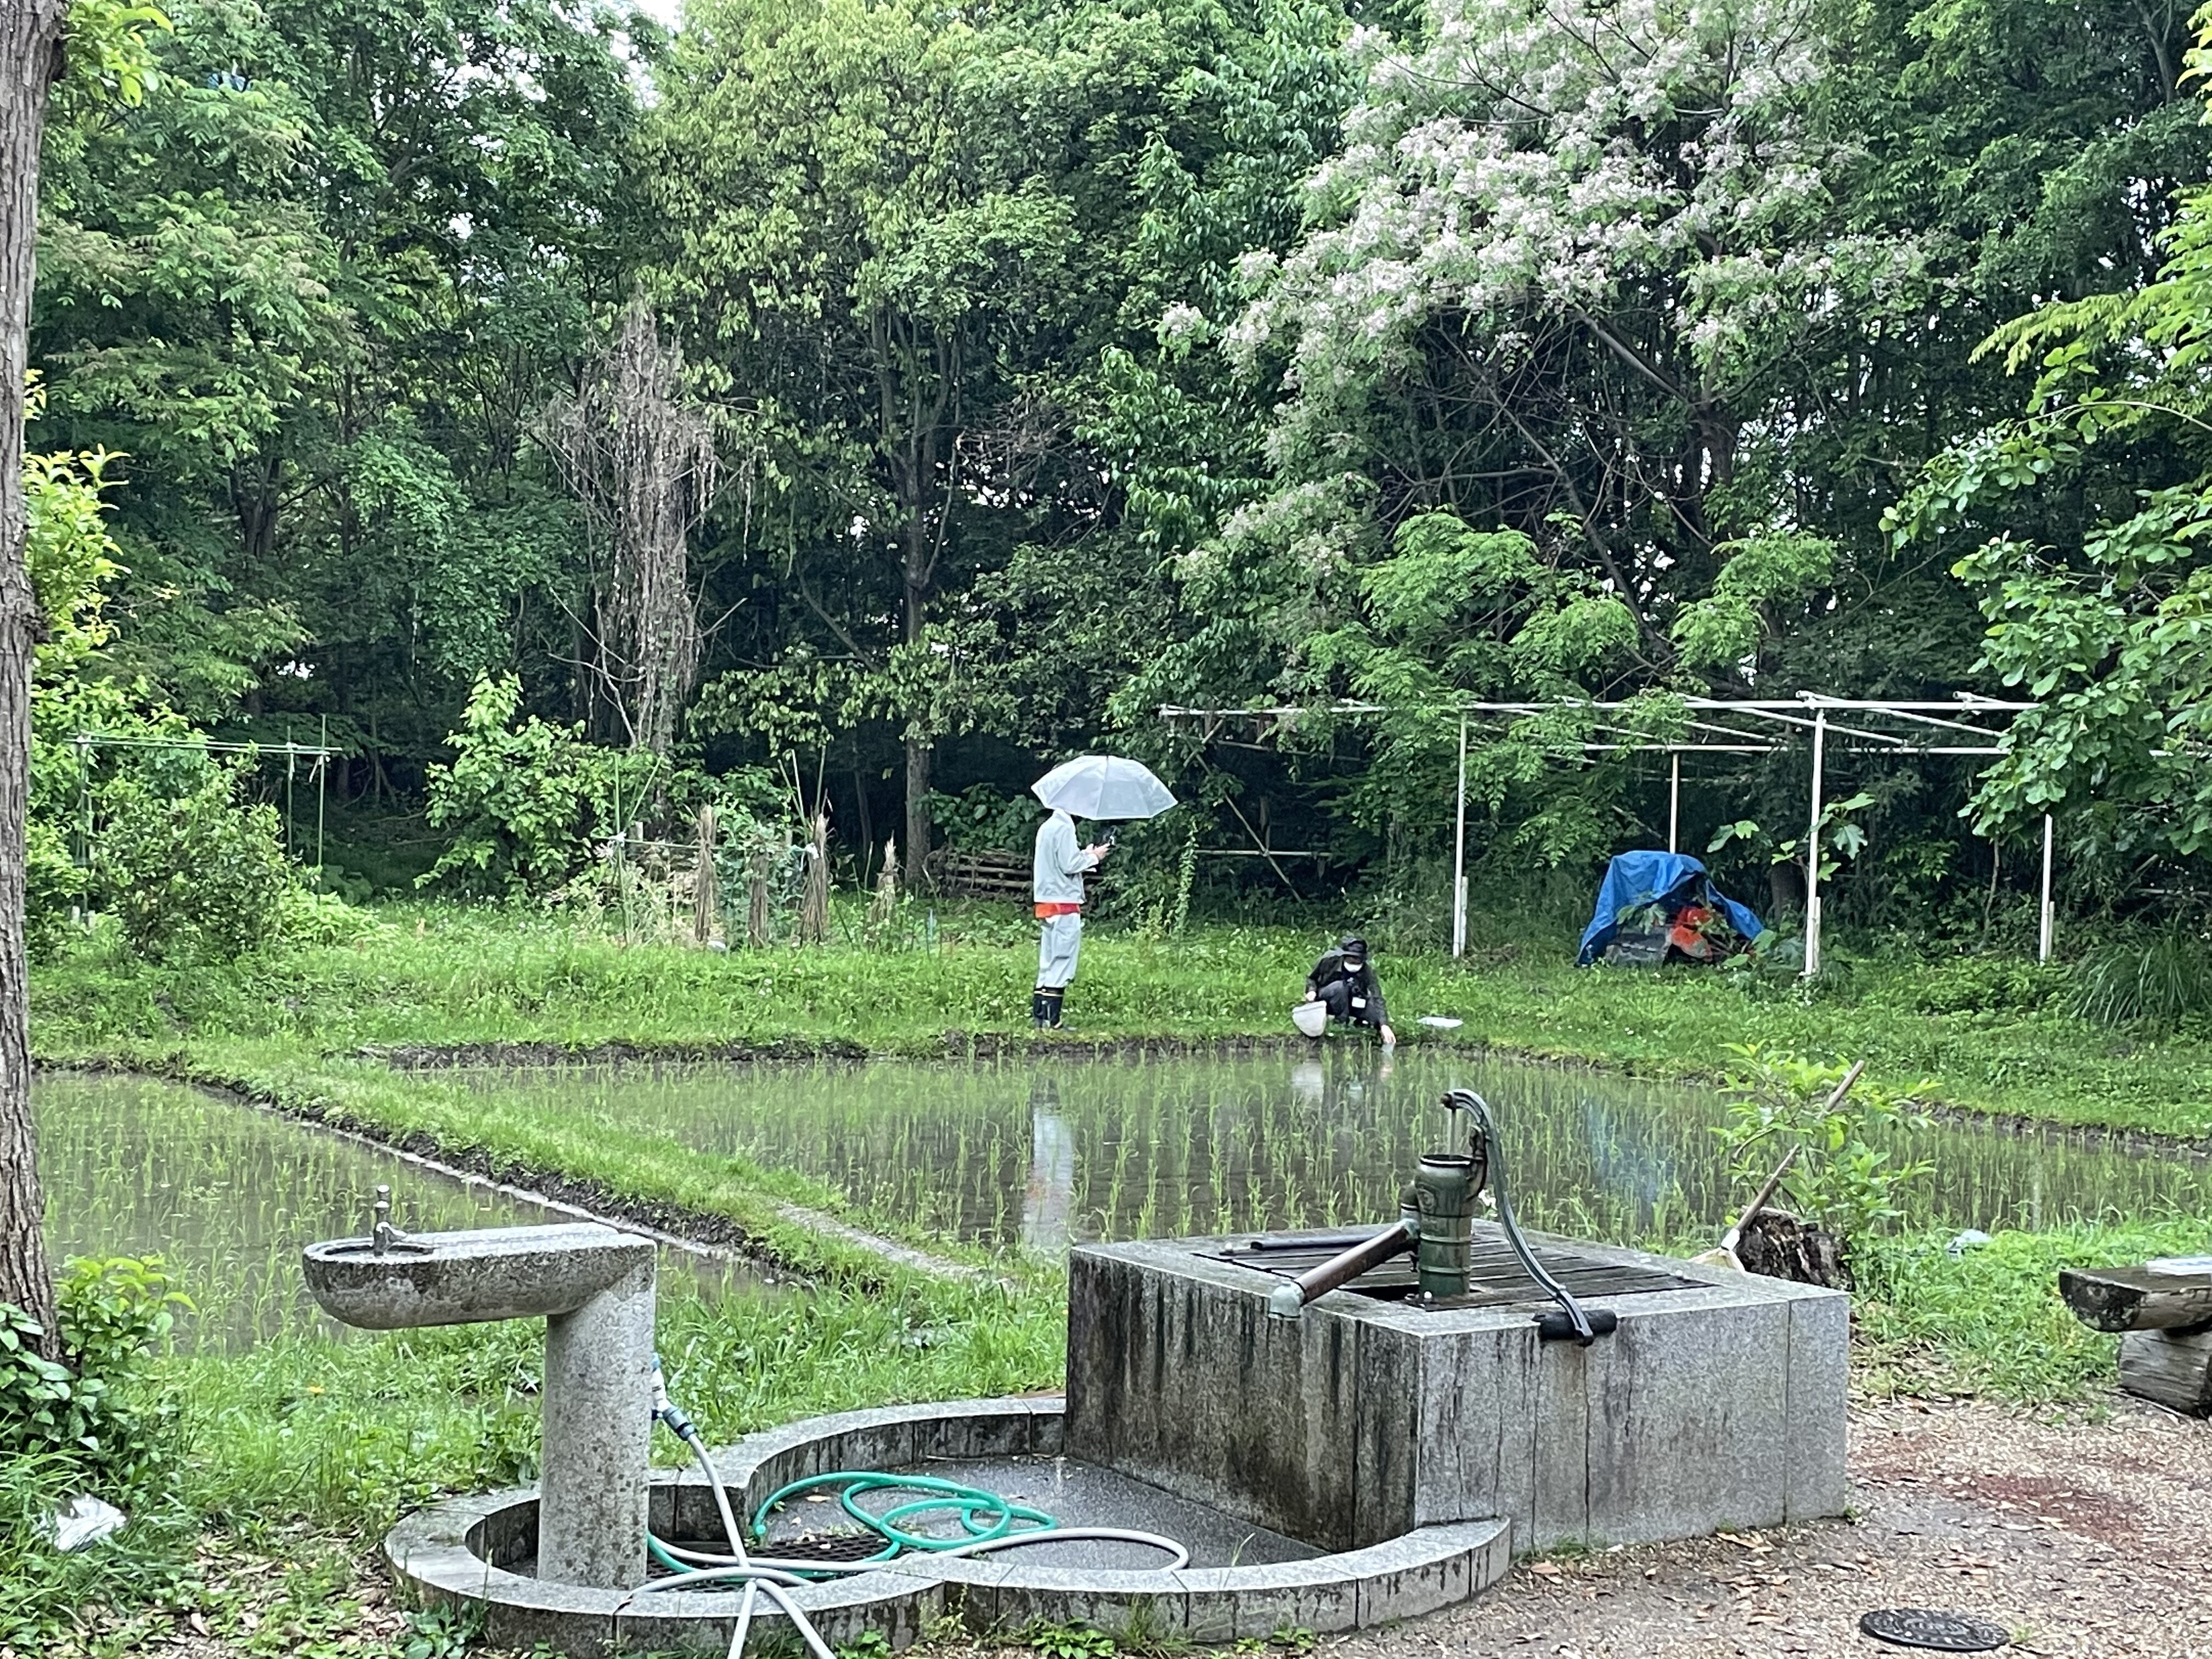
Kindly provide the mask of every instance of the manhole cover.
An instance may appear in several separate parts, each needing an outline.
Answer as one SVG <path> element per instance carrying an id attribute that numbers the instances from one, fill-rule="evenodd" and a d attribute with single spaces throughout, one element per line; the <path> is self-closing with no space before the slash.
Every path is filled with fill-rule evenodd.
<path id="1" fill-rule="evenodd" d="M 1870 1611 L 1863 1616 L 1859 1626 L 1864 1634 L 1893 1645 L 1949 1652 L 1981 1652 L 2008 1646 L 2010 1638 L 2003 1628 L 1990 1621 L 1959 1613 L 1921 1608 L 1895 1608 Z"/>

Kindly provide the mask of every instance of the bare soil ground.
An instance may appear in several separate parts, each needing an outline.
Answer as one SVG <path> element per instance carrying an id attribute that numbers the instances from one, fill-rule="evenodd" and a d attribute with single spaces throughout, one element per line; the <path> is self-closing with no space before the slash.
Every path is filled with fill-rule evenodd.
<path id="1" fill-rule="evenodd" d="M 2045 1422 L 1985 1405 L 1877 1405 L 1855 1410 L 1852 1425 L 1853 1517 L 1810 1527 L 1519 1563 L 1507 1579 L 1472 1606 L 1389 1630 L 1322 1641 L 1323 1659 L 1735 1659 L 1900 1654 L 1859 1633 L 1859 1615 L 1878 1607 L 1925 1607 L 1972 1613 L 2008 1628 L 2020 1653 L 2080 1659 L 2212 1659 L 2212 1426 L 2124 1401 L 2104 1424 Z"/>

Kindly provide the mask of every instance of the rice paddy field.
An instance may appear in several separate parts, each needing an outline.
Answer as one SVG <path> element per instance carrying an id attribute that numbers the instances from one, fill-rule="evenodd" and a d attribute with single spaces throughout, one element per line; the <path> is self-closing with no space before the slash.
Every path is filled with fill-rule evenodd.
<path id="1" fill-rule="evenodd" d="M 1529 1224 L 1613 1243 L 1707 1244 L 1735 1201 L 1721 1137 L 1726 1100 L 1713 1085 L 1669 1084 L 1429 1047 L 1391 1055 L 1347 1040 L 1279 1051 L 1072 1058 L 1025 1055 L 958 1063 L 899 1060 L 486 1070 L 454 1074 L 501 1101 L 529 1103 L 547 1115 L 667 1135 L 704 1156 L 738 1155 L 765 1167 L 799 1170 L 841 1191 L 858 1212 L 991 1246 L 1056 1253 L 1074 1241 L 1383 1223 L 1416 1160 L 1451 1133 L 1438 1098 L 1455 1086 L 1482 1092 L 1499 1121 L 1516 1208 Z M 1881 1143 L 1895 1163 L 1934 1166 L 1903 1192 L 1907 1229 L 2031 1230 L 2118 1216 L 2212 1213 L 2212 1161 L 2190 1150 L 2135 1148 L 2076 1131 L 1948 1118 L 1900 1127 Z"/>
<path id="2" fill-rule="evenodd" d="M 48 1213 L 48 1248 L 57 1256 L 160 1256 L 185 1287 L 191 1304 L 178 1319 L 181 1349 L 236 1349 L 278 1336 L 334 1340 L 352 1335 L 315 1307 L 300 1276 L 300 1251 L 307 1243 L 365 1233 L 378 1186 L 390 1187 L 395 1212 L 413 1232 L 534 1224 L 568 1218 L 483 1183 L 446 1179 L 391 1153 L 279 1117 L 210 1091 L 153 1077 L 60 1073 L 40 1078 L 33 1097 Z M 660 1273 L 665 1295 L 710 1294 L 755 1276 L 744 1267 L 664 1249 Z"/>

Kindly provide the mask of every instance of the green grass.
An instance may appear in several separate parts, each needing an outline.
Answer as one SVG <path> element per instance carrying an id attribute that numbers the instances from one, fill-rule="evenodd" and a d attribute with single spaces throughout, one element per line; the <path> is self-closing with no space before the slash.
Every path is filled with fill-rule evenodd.
<path id="1" fill-rule="evenodd" d="M 91 944 L 33 972 L 33 1043 L 41 1060 L 208 1066 L 243 1038 L 294 1064 L 383 1048 L 520 1043 L 580 1050 L 616 1044 L 675 1055 L 744 1048 L 939 1054 L 971 1041 L 1024 1041 L 1035 949 L 1030 925 L 1015 907 L 972 908 L 945 917 L 938 951 L 871 949 L 854 940 L 822 948 L 717 954 L 663 945 L 627 945 L 537 913 L 437 906 L 384 908 L 373 931 L 347 944 L 289 950 L 227 972 L 164 969 L 126 960 L 112 945 Z M 2212 1137 L 2212 1048 L 2195 1031 L 2159 1038 L 2092 1025 L 2063 1011 L 2063 972 L 1835 953 L 1836 980 L 1807 997 L 1787 981 L 1744 989 L 1711 971 L 1577 970 L 1565 931 L 1533 928 L 1536 943 L 1492 945 L 1458 964 L 1435 956 L 1385 959 L 1385 985 L 1405 1041 L 1455 1041 L 1664 1077 L 1711 1076 L 1725 1064 L 1724 1044 L 1747 1042 L 1822 1056 L 1865 1057 L 1876 1083 L 1959 1108 L 2190 1138 Z M 1208 926 L 1168 941 L 1097 929 L 1068 1004 L 1073 1041 L 1287 1037 L 1286 1011 L 1328 931 Z M 1413 1024 L 1426 1012 L 1465 1020 L 1448 1039 Z"/>
<path id="2" fill-rule="evenodd" d="M 245 1352 L 166 1357 L 136 1387 L 159 1391 L 178 1407 L 175 1464 L 154 1489 L 112 1494 L 134 1516 L 116 1545 L 59 1558 L 35 1543 L 35 1515 L 76 1484 L 61 1469 L 0 1468 L 0 1646 L 58 1655 L 129 1651 L 180 1613 L 197 1613 L 228 1651 L 276 1654 L 405 1654 L 407 1643 L 362 1642 L 358 1603 L 368 1547 L 403 1512 L 450 1492 L 495 1488 L 535 1478 L 541 1331 L 532 1322 L 381 1334 L 340 1342 L 285 1336 Z M 909 1279 L 861 1294 L 831 1285 L 817 1294 L 664 1301 L 656 1340 L 674 1393 L 715 1444 L 806 1414 L 899 1401 L 1016 1393 L 1056 1386 L 1062 1372 L 1063 1295 L 1056 1285 L 949 1286 Z M 665 1463 L 684 1461 L 673 1437 L 658 1432 L 654 1452 Z"/>
<path id="3" fill-rule="evenodd" d="M 2080 1223 L 2043 1232 L 2007 1231 L 1953 1258 L 1935 1236 L 1868 1240 L 1854 1254 L 1860 1289 L 1855 1309 L 1854 1359 L 1860 1385 L 1872 1392 L 1992 1397 L 2033 1405 L 2097 1401 L 2105 1396 L 2113 1376 L 2118 1338 L 2091 1331 L 2073 1316 L 2056 1291 L 2056 1275 L 2062 1267 L 2106 1265 L 2212 1250 L 2212 1218 L 2172 1217 L 2112 1223 Z"/>

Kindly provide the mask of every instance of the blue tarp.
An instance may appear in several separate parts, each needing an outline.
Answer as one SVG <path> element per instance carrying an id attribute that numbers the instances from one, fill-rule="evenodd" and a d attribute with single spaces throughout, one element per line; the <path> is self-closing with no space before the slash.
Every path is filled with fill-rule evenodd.
<path id="1" fill-rule="evenodd" d="M 1702 861 L 1688 855 L 1654 851 L 1625 853 L 1611 860 L 1599 891 L 1593 919 L 1582 938 L 1577 964 L 1589 965 L 1605 949 L 1617 933 L 1623 911 L 1663 902 L 1672 908 L 1696 901 L 1720 911 L 1746 941 L 1754 940 L 1765 929 L 1750 909 L 1720 893 L 1712 884 Z"/>

